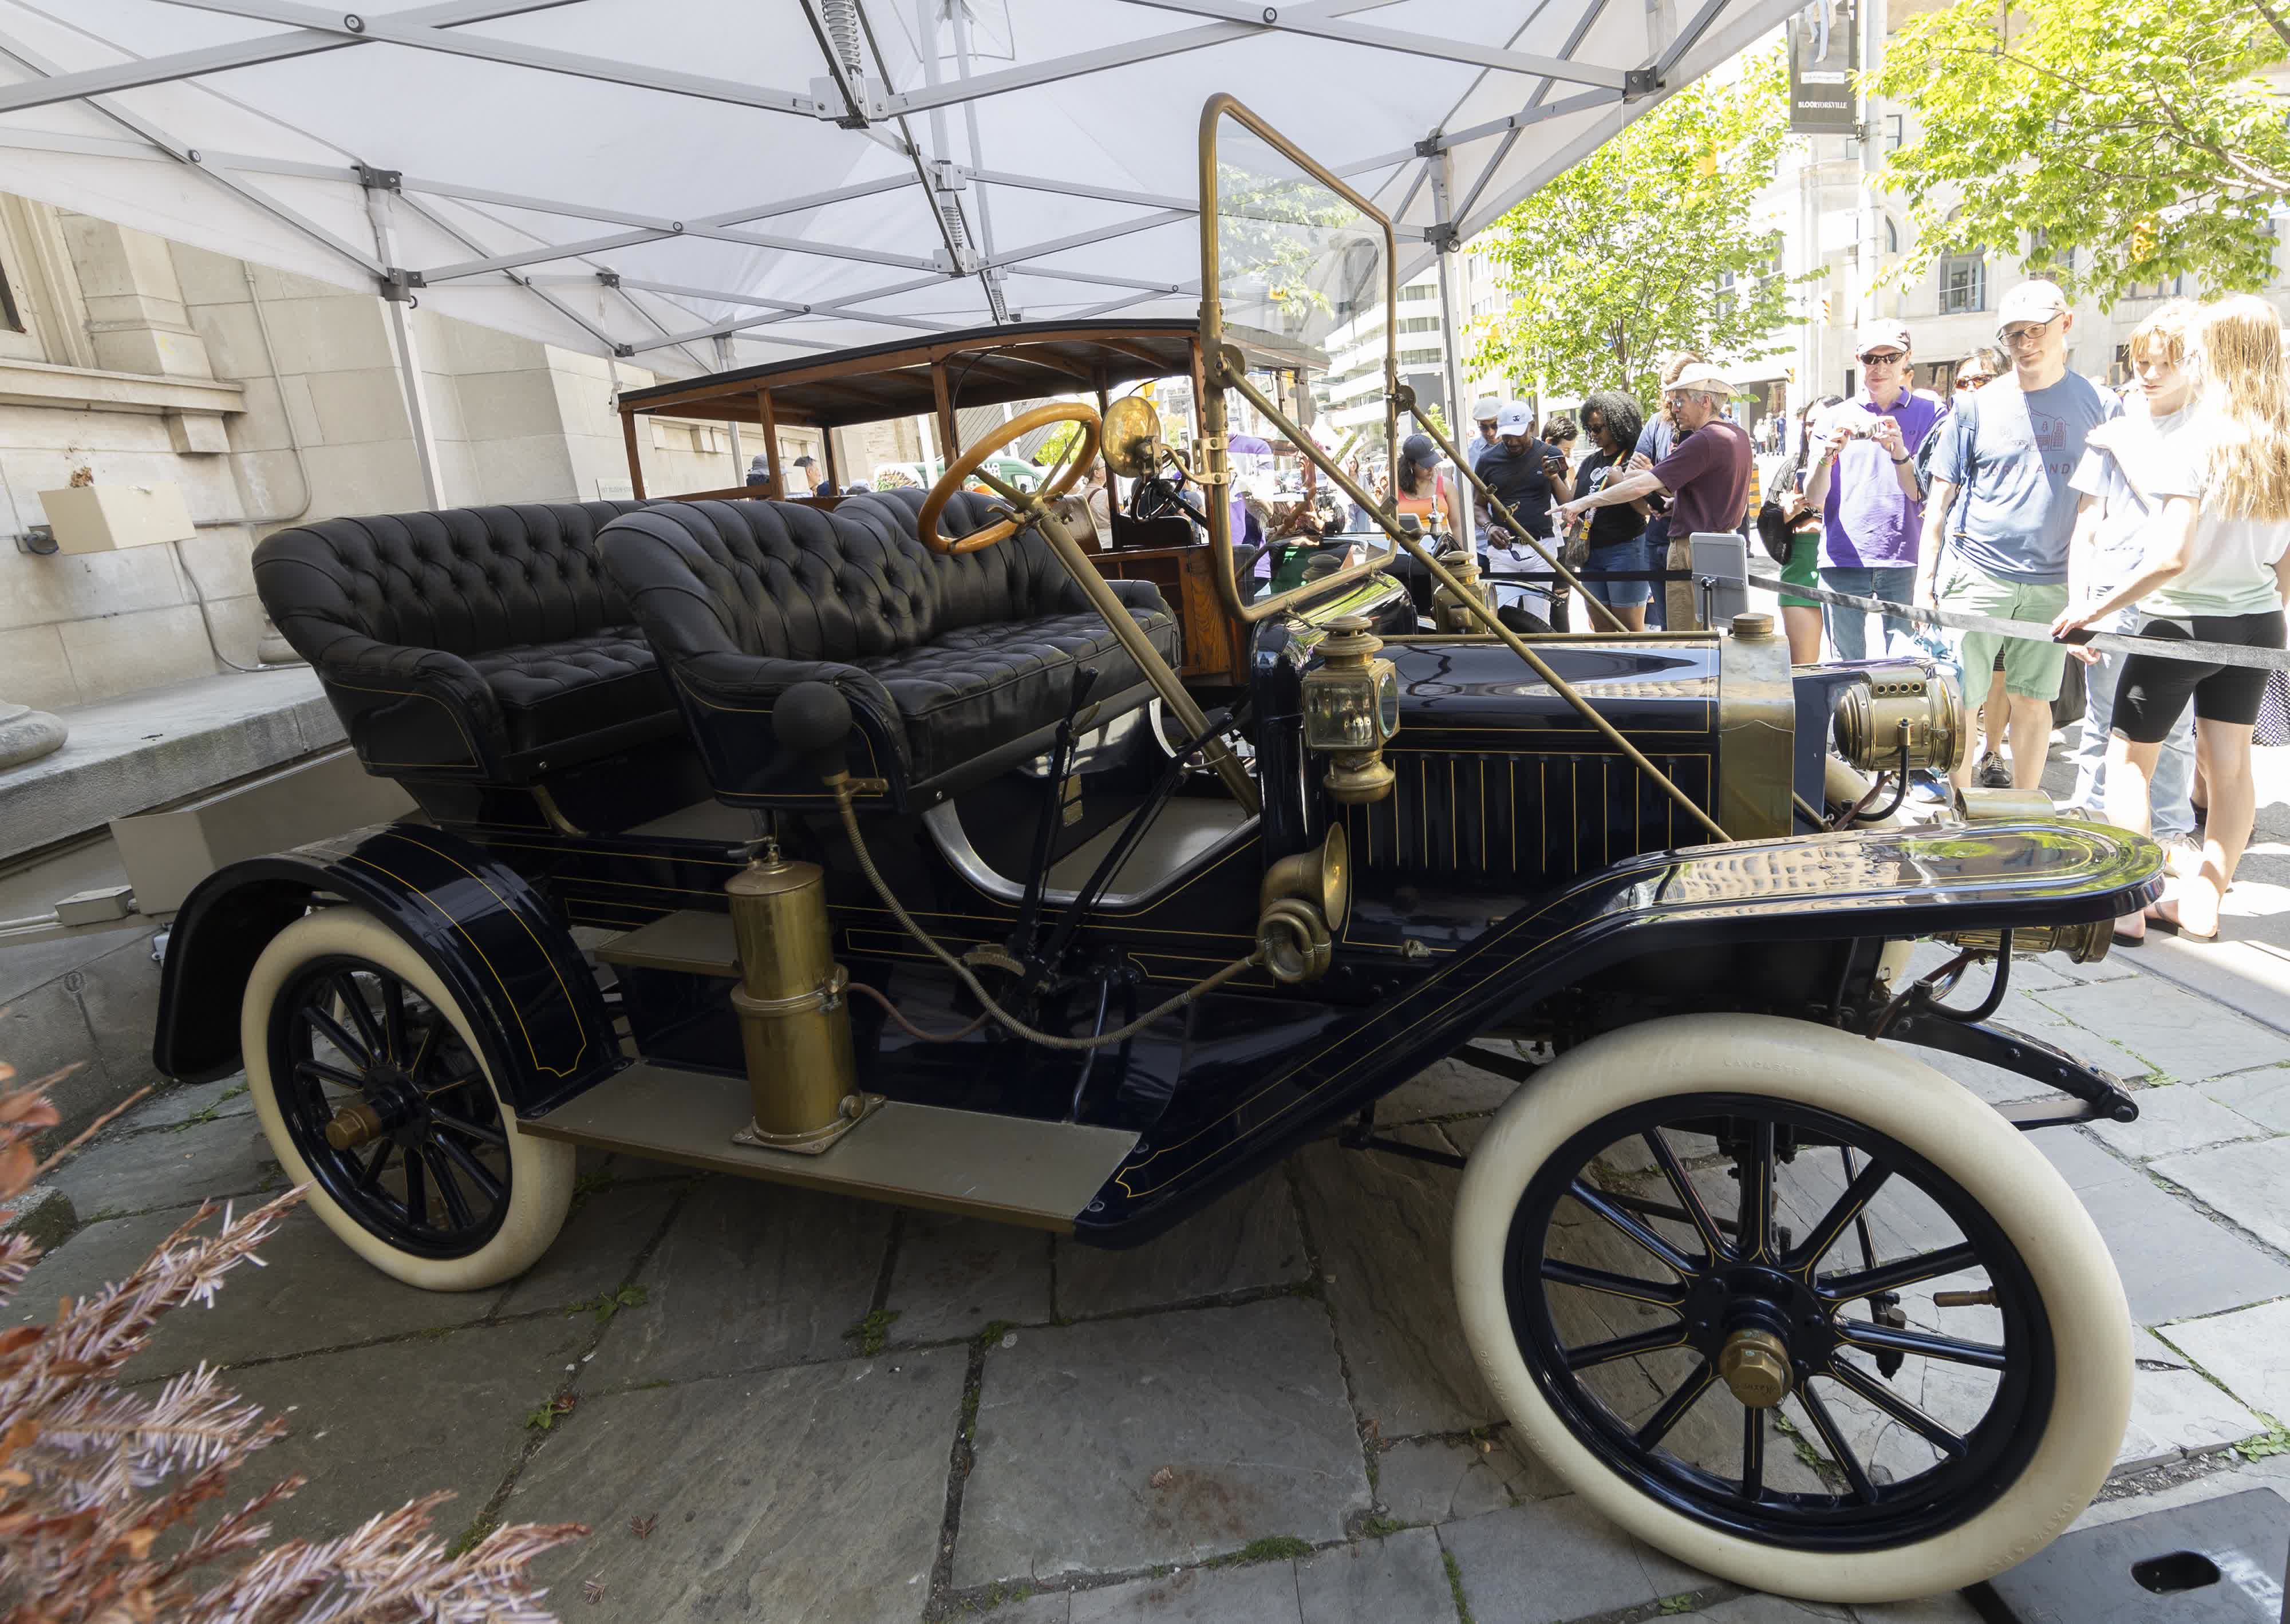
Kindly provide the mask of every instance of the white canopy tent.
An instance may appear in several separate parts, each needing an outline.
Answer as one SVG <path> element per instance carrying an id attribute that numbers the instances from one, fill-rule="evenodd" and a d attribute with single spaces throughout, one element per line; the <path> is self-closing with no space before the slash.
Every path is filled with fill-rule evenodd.
<path id="1" fill-rule="evenodd" d="M 357 13 L 297 0 L 0 0 L 0 188 L 271 266 L 380 292 L 401 317 L 407 302 L 556 345 L 635 359 L 669 377 L 1018 318 L 1189 315 L 1198 299 L 1196 118 L 1208 93 L 1229 90 L 1378 203 L 1397 225 L 1405 280 L 1659 101 L 1778 24 L 1803 0 L 387 0 Z"/>

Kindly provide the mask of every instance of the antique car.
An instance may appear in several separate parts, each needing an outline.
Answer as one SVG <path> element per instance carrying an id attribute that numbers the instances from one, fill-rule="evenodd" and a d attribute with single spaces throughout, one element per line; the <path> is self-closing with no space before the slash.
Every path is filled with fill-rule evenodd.
<path id="1" fill-rule="evenodd" d="M 1672 633 L 1523 636 L 1389 510 L 1381 549 L 1285 594 L 1243 594 L 1226 504 L 1209 503 L 1208 574 L 1245 679 L 1206 708 L 1183 682 L 1180 625 L 1152 580 L 1107 578 L 1058 507 L 1101 436 L 1115 472 L 1141 477 L 1174 455 L 1149 407 L 1052 399 L 976 437 L 934 485 L 806 504 L 763 497 L 492 508 L 313 523 L 268 538 L 254 565 L 264 604 L 316 668 L 364 765 L 404 785 L 423 815 L 221 869 L 180 910 L 165 959 L 156 1063 L 187 1082 L 245 1072 L 269 1142 L 332 1231 L 386 1275 L 434 1291 L 484 1288 L 532 1266 L 565 1219 L 580 1146 L 1047 1229 L 1112 1249 L 1159 1235 L 1309 1140 L 1442 1159 L 1376 1130 L 1379 1097 L 1462 1050 L 1518 1085 L 1461 1166 L 1450 1261 L 1461 1335 L 1524 1443 L 1601 1511 L 1678 1559 L 1750 1586 L 1823 1600 L 1891 1599 L 1966 1585 L 2017 1562 L 2065 1528 L 2105 1480 L 2127 1416 L 2133 1363 L 2124 1294 L 2096 1228 L 2027 1131 L 2136 1113 L 2114 1079 L 1990 1020 L 2021 953 L 2102 954 L 2112 919 L 2157 892 L 2154 844 L 2003 792 L 1904 822 L 1906 774 L 1950 765 L 1966 747 L 1964 708 L 1948 677 L 1912 660 L 1795 668 L 1767 616 Z M 1199 424 L 1187 476 L 1221 492 L 1229 396 L 1313 447 L 1223 335 L 1227 311 L 1301 347 L 1393 307 L 1393 240 L 1377 211 L 1233 101 L 1204 111 Z M 1049 423 L 1077 428 L 1045 489 L 981 499 L 960 487 L 999 448 Z M 2016 1072 L 2046 1092 L 1998 1108 L 1910 1052 L 1918 1046 Z M 1437 582 L 1437 613 L 1393 620 L 1388 564 L 1403 554 Z M 1387 443 L 1404 408 L 1387 321 L 1381 348 Z M 1373 500 L 1315 446 L 1320 474 L 1370 508 Z M 1907 966 L 1927 939 L 1954 950 L 1920 978 Z"/>

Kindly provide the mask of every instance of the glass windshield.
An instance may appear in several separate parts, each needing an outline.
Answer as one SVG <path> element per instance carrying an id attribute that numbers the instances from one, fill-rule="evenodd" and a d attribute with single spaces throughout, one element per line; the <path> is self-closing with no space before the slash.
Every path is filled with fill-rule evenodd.
<path id="1" fill-rule="evenodd" d="M 1223 341 L 1241 350 L 1254 393 L 1279 410 L 1277 417 L 1240 389 L 1225 390 L 1221 413 L 1230 477 L 1229 529 L 1237 565 L 1232 608 L 1252 620 L 1300 598 L 1308 581 L 1335 588 L 1391 559 L 1395 551 L 1361 504 L 1307 461 L 1307 447 L 1330 460 L 1381 507 L 1388 489 L 1397 422 L 1389 393 L 1397 365 L 1393 246 L 1388 220 L 1238 106 L 1224 99 L 1205 127 L 1204 178 L 1212 194 L 1203 241 Z"/>

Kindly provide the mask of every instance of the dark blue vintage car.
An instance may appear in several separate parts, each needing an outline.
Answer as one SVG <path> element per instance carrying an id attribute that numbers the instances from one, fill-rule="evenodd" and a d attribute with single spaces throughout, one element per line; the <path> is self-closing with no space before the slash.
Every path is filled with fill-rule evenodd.
<path id="1" fill-rule="evenodd" d="M 1899 790 L 1965 748 L 1964 711 L 1949 679 L 1914 661 L 1796 668 L 1766 616 L 1666 633 L 1521 634 L 1470 567 L 1383 513 L 1381 545 L 1287 594 L 1253 596 L 1236 558 L 1224 438 L 1232 410 L 1373 505 L 1293 414 L 1311 380 L 1261 369 L 1391 308 L 1389 231 L 1373 209 L 1228 101 L 1205 118 L 1204 304 L 1200 324 L 1033 323 L 713 380 L 749 421 L 839 428 L 864 415 L 1042 400 L 964 448 L 937 487 L 788 500 L 742 495 L 327 519 L 269 537 L 254 566 L 265 607 L 320 676 L 363 763 L 410 790 L 423 815 L 221 870 L 181 908 L 166 960 L 157 1064 L 189 1082 L 244 1070 L 276 1152 L 336 1234 L 388 1276 L 436 1291 L 490 1286 L 532 1265 L 565 1218 L 580 1145 L 1133 1245 L 1319 1136 L 1373 1154 L 1432 1155 L 1376 1132 L 1379 1097 L 1462 1048 L 1520 1085 L 1465 1165 L 1452 1250 L 1461 1336 L 1527 1443 L 1598 1508 L 1684 1561 L 1758 1588 L 1840 1601 L 1925 1594 L 1990 1575 L 2064 1529 L 2104 1480 L 2127 1412 L 2132 1364 L 2122 1291 L 2094 1228 L 2024 1131 L 2135 1112 L 2113 1079 L 1990 1022 L 2015 952 L 2103 953 L 2110 920 L 2154 893 L 2160 857 L 2150 842 L 2006 796 L 1908 822 Z M 1059 501 L 1102 436 L 1114 476 L 1185 471 L 1207 532 L 1156 524 L 1136 550 L 1187 555 L 1156 578 Z M 1065 424 L 1068 463 L 1041 492 L 962 488 L 1003 444 Z M 1999 1110 L 1913 1056 L 1917 1044 L 2020 1072 L 2052 1092 Z M 1196 420 L 1181 447 L 1126 388 L 1151 378 L 1189 379 Z M 1381 343 L 1387 444 L 1402 405 L 1387 321 Z M 1232 653 L 1189 662 L 1185 643 L 1205 612 Z M 1392 578 L 1397 557 L 1437 585 L 1429 616 Z M 1931 937 L 1958 951 L 1921 980 L 1906 965 Z M 700 412 L 707 389 L 678 384 L 658 400 Z M 1945 996 L 1978 964 L 1987 994 Z M 1233 337 L 1245 314 L 1281 342 Z"/>

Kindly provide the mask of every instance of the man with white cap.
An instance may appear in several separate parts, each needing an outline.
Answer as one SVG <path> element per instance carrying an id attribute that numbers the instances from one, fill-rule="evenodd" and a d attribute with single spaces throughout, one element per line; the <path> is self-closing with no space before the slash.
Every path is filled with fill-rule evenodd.
<path id="1" fill-rule="evenodd" d="M 1498 396 L 1491 394 L 1480 396 L 1474 405 L 1472 414 L 1479 436 L 1461 446 L 1467 466 L 1476 469 L 1479 458 L 1497 443 L 1499 433 L 1497 420 L 1503 403 Z"/>
<path id="2" fill-rule="evenodd" d="M 1734 390 L 1721 369 L 1707 364 L 1688 364 L 1664 386 L 1664 400 L 1680 436 L 1668 454 L 1652 466 L 1610 481 L 1598 491 L 1569 502 L 1560 510 L 1566 523 L 1594 508 L 1628 502 L 1659 492 L 1667 493 L 1672 502 L 1669 533 L 1683 541 L 1695 534 L 1739 532 L 1750 486 L 1752 454 L 1748 433 L 1725 414 Z"/>
<path id="3" fill-rule="evenodd" d="M 1522 402 L 1503 402 L 1496 418 L 1497 440 L 1481 454 L 1476 469 L 1480 477 L 1534 538 L 1542 539 L 1551 534 L 1550 511 L 1554 500 L 1563 501 L 1572 493 L 1564 457 L 1556 448 L 1534 438 L 1533 414 Z"/>
<path id="4" fill-rule="evenodd" d="M 2068 550 L 2079 504 L 2069 484 L 2084 455 L 2090 430 L 2122 412 L 2114 395 L 2067 368 L 2067 337 L 2074 320 L 2060 287 L 2038 279 L 2012 288 L 1998 306 L 1998 332 L 2014 373 L 1963 398 L 1943 424 L 1934 452 L 1918 561 L 1918 601 L 1993 618 L 2050 623 L 2066 608 Z M 2064 644 L 1974 632 L 1952 633 L 1964 694 L 1984 694 L 1999 645 L 2005 668 L 2014 786 L 2038 788 L 2049 748 L 2052 703 L 2060 692 L 2066 655 Z M 1970 783 L 1970 752 L 1953 774 L 1958 788 Z"/>
<path id="5" fill-rule="evenodd" d="M 1864 382 L 1860 393 L 1816 419 L 1814 432 L 1827 440 L 1835 458 L 1820 460 L 1806 495 L 1825 516 L 1819 571 L 1823 585 L 1837 592 L 1904 604 L 1913 592 L 1922 514 L 1913 468 L 1914 452 L 1945 412 L 1938 396 L 1910 388 L 1910 337 L 1904 323 L 1881 318 L 1862 325 L 1855 338 Z M 1832 605 L 1825 610 L 1830 640 L 1839 660 L 1858 660 L 1868 657 L 1866 612 Z M 1885 644 L 1879 653 L 1902 653 L 1911 642 L 1910 622 L 1887 615 L 1883 621 Z"/>

